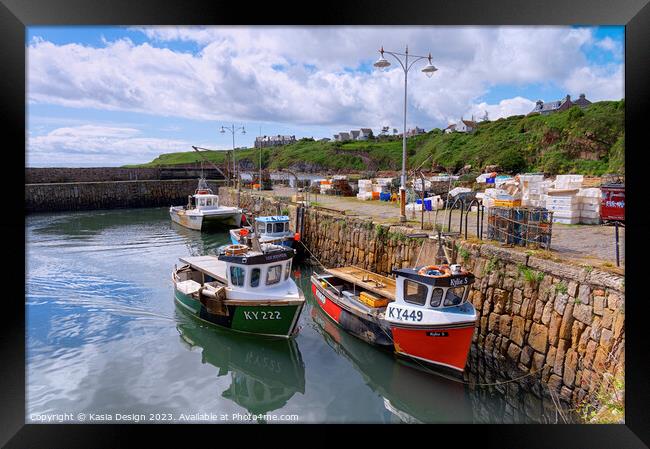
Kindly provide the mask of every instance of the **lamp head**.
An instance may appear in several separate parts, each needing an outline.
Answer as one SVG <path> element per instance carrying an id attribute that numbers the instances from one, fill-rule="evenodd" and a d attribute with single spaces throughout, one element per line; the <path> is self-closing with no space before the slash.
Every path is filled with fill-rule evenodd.
<path id="1" fill-rule="evenodd" d="M 431 58 L 432 60 L 431 54 L 429 54 L 428 59 L 429 63 L 422 69 L 422 72 L 429 78 L 431 78 L 436 71 L 438 70 L 432 63 Z"/>
<path id="2" fill-rule="evenodd" d="M 383 46 L 382 46 L 380 51 L 380 58 L 373 64 L 375 68 L 382 69 L 388 67 L 391 65 L 389 61 L 385 59 L 383 55 L 384 51 Z"/>

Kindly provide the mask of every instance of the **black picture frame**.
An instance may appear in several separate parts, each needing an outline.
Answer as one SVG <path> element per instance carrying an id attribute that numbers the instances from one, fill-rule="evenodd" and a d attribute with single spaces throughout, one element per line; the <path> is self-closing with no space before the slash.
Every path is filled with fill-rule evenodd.
<path id="1" fill-rule="evenodd" d="M 0 370 L 1 388 L 0 443 L 9 447 L 119 447 L 132 445 L 134 433 L 144 433 L 150 447 L 157 444 L 152 439 L 168 440 L 172 432 L 185 433 L 187 444 L 195 444 L 198 436 L 217 443 L 215 427 L 207 425 L 25 425 L 25 318 L 24 289 L 17 280 L 25 277 L 24 260 L 14 255 L 24 253 L 25 222 L 20 210 L 23 193 L 13 192 L 24 186 L 24 170 L 18 170 L 24 162 L 25 122 L 25 27 L 33 25 L 131 25 L 181 24 L 376 25 L 625 25 L 626 157 L 627 210 L 626 229 L 626 288 L 630 293 L 626 306 L 626 412 L 624 425 L 514 425 L 452 426 L 399 431 L 381 426 L 387 433 L 397 435 L 404 445 L 415 435 L 432 445 L 454 444 L 525 448 L 641 448 L 650 445 L 650 422 L 647 402 L 650 398 L 646 352 L 648 337 L 643 331 L 648 309 L 643 286 L 648 223 L 643 207 L 647 202 L 644 195 L 644 164 L 649 148 L 645 120 L 650 109 L 650 7 L 647 0 L 588 0 L 528 2 L 505 0 L 412 1 L 408 2 L 366 1 L 319 4 L 269 2 L 255 6 L 219 1 L 191 1 L 0 0 L 0 52 L 3 64 L 0 80 L 0 105 L 5 126 L 4 202 L 6 215 L 0 226 L 10 248 L 2 259 L 7 287 L 4 299 Z M 295 426 L 270 426 L 272 431 L 294 432 Z M 357 435 L 362 439 L 381 430 L 376 426 Z M 235 426 L 233 431 L 241 437 L 252 437 L 244 428 Z M 311 444 L 312 439 L 294 438 L 292 444 Z M 250 439 L 248 443 L 263 442 L 258 437 Z M 329 431 L 323 435 L 335 436 L 336 432 Z"/>

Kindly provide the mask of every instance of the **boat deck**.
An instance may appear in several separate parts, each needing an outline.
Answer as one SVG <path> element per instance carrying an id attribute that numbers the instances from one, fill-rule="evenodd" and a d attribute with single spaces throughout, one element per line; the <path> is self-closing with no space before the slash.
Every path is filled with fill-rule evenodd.
<path id="1" fill-rule="evenodd" d="M 217 259 L 215 256 L 195 256 L 191 257 L 180 257 L 181 261 L 188 264 L 193 268 L 202 272 L 223 283 L 227 283 L 226 276 L 226 263 Z"/>
<path id="2" fill-rule="evenodd" d="M 329 273 L 335 276 L 358 286 L 371 292 L 391 300 L 395 300 L 395 280 L 391 278 L 377 274 L 359 267 L 352 266 L 337 268 L 332 268 L 325 270 Z"/>

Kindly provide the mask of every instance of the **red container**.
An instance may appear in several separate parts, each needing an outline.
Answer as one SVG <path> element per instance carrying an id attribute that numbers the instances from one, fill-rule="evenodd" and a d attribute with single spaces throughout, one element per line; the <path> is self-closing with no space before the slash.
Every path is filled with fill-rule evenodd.
<path id="1" fill-rule="evenodd" d="M 615 221 L 625 221 L 625 188 L 623 184 L 605 184 L 601 186 L 601 210 L 600 214 L 602 220 Z"/>

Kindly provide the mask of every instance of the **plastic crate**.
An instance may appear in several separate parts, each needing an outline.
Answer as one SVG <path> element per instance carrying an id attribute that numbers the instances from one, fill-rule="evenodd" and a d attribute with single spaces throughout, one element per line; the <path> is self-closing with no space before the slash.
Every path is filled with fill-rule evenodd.
<path id="1" fill-rule="evenodd" d="M 521 200 L 505 200 L 495 199 L 494 202 L 494 206 L 497 207 L 504 207 L 509 208 L 520 207 L 521 205 Z"/>

